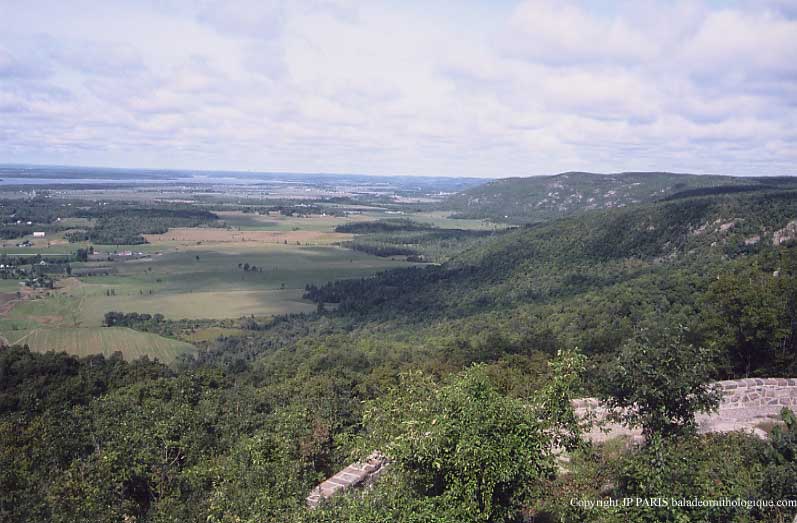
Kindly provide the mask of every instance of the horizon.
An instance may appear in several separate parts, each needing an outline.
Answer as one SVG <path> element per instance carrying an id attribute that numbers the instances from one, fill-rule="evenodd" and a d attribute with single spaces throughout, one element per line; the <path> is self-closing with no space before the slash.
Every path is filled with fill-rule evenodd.
<path id="1" fill-rule="evenodd" d="M 273 3 L 171 0 L 167 2 L 28 2 L 8 0 L 0 9 L 0 163 L 113 167 L 133 169 L 220 170 L 295 173 L 364 173 L 368 176 L 412 176 L 478 178 L 526 177 L 571 171 L 697 172 L 741 176 L 790 176 L 797 161 L 797 64 L 797 7 L 785 0 L 708 0 L 687 3 L 652 0 L 637 2 L 518 0 L 441 4 L 315 0 Z"/>
<path id="2" fill-rule="evenodd" d="M 356 172 L 329 172 L 257 170 L 218 169 L 213 170 L 174 168 L 89 165 L 63 164 L 10 163 L 0 162 L 0 169 L 13 168 L 64 169 L 90 169 L 118 171 L 131 171 L 173 173 L 248 175 L 322 176 L 339 177 L 349 176 L 371 178 L 417 178 L 421 179 L 446 178 L 452 179 L 496 181 L 507 179 L 516 179 L 552 177 L 571 174 L 588 174 L 602 176 L 612 176 L 626 174 L 662 174 L 692 176 L 702 176 L 748 178 L 764 178 L 797 177 L 797 173 L 791 174 L 776 174 L 766 175 L 744 174 L 733 174 L 702 172 L 682 172 L 662 170 L 639 171 L 635 170 L 618 170 L 605 172 L 572 170 L 544 174 L 510 175 L 499 177 L 473 176 L 417 175 L 391 173 L 387 174 L 360 173 Z"/>

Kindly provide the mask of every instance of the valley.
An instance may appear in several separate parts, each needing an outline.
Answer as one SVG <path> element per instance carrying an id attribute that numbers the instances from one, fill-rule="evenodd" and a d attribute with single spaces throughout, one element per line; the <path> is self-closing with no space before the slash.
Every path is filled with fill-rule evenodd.
<path id="1" fill-rule="evenodd" d="M 4 208 L 23 206 L 26 198 L 48 207 L 45 223 L 19 219 L 18 211 L 6 216 L 7 227 L 22 229 L 2 241 L 0 257 L 42 275 L 70 271 L 55 278 L 52 289 L 39 291 L 16 304 L 13 294 L 9 297 L 9 309 L 0 316 L 0 335 L 9 344 L 27 344 L 33 351 L 60 350 L 79 355 L 120 351 L 127 359 L 147 355 L 172 364 L 179 355 L 198 351 L 192 343 L 213 341 L 204 334 L 233 332 L 243 317 L 262 319 L 278 316 L 314 312 L 318 305 L 304 298 L 305 287 L 338 280 L 367 277 L 384 270 L 414 265 L 406 256 L 379 256 L 347 247 L 356 235 L 335 230 L 342 226 L 407 215 L 435 229 L 489 230 L 489 223 L 481 220 L 450 220 L 445 212 L 415 210 L 405 204 L 382 204 L 383 192 L 368 192 L 362 201 L 340 203 L 340 199 L 354 196 L 347 190 L 304 182 L 296 185 L 249 183 L 241 179 L 232 184 L 173 188 L 166 179 L 156 188 L 144 181 L 128 181 L 123 177 L 116 186 L 104 179 L 99 183 L 86 179 L 76 186 L 37 184 L 35 178 L 26 186 L 0 186 L 0 199 L 7 198 Z M 210 222 L 197 221 L 186 228 L 178 217 L 174 227 L 157 228 L 136 237 L 134 223 L 113 224 L 114 232 L 95 239 L 79 237 L 109 221 L 102 214 L 124 213 L 126 209 L 168 209 L 176 205 L 183 209 L 197 208 L 214 216 Z M 181 331 L 180 339 L 166 338 L 150 332 L 137 341 L 135 331 L 103 328 L 105 313 L 114 312 L 161 315 L 168 320 L 197 320 L 197 327 Z M 17 291 L 24 280 L 2 279 L 10 291 Z M 46 229 L 43 238 L 26 231 L 38 228 Z M 121 234 L 120 243 L 103 244 Z M 258 199 L 239 205 L 239 198 Z M 86 252 L 82 259 L 76 255 L 79 249 Z M 117 210 L 106 213 L 107 206 L 115 206 Z M 334 201 L 323 200 L 330 193 Z M 147 339 L 153 352 L 147 353 Z"/>
<path id="2" fill-rule="evenodd" d="M 297 522 L 356 521 L 365 514 L 435 513 L 459 506 L 412 485 L 420 477 L 494 477 L 491 453 L 500 448 L 523 454 L 516 476 L 545 490 L 522 506 L 548 516 L 572 514 L 562 500 L 573 496 L 606 497 L 595 485 L 612 484 L 611 496 L 637 495 L 647 491 L 623 478 L 677 477 L 677 485 L 720 482 L 722 495 L 736 495 L 731 479 L 746 473 L 743 486 L 758 496 L 780 496 L 768 473 L 791 474 L 793 463 L 778 456 L 797 425 L 789 412 L 767 403 L 765 417 L 731 405 L 738 383 L 749 384 L 744 405 L 773 401 L 757 383 L 791 384 L 797 373 L 797 226 L 797 193 L 788 181 L 678 175 L 578 176 L 571 173 L 521 183 L 544 186 L 577 178 L 579 194 L 615 191 L 618 198 L 587 206 L 558 207 L 554 214 L 533 195 L 493 191 L 512 179 L 474 187 L 453 182 L 408 187 L 390 178 L 357 191 L 345 180 L 306 181 L 291 188 L 271 182 L 152 185 L 152 181 L 0 186 L 1 246 L 0 366 L 9 388 L 0 388 L 0 404 L 10 418 L 22 412 L 41 423 L 67 423 L 73 432 L 118 418 L 136 443 L 110 425 L 100 429 L 107 448 L 163 468 L 170 481 L 189 481 L 198 472 L 207 482 L 186 492 L 212 493 L 227 511 L 253 515 L 275 510 Z M 335 474 L 347 464 L 368 458 L 376 448 L 391 458 L 371 490 L 350 489 L 338 497 Z M 128 458 L 119 458 L 120 472 L 104 470 L 90 458 L 68 458 L 112 482 L 127 485 Z M 153 421 L 172 431 L 166 448 L 189 461 L 161 461 L 162 436 L 150 431 Z M 653 445 L 666 449 L 668 469 L 650 468 Z M 207 515 L 217 508 L 178 502 L 176 512 Z M 472 441 L 478 472 L 459 460 L 462 446 Z M 149 478 L 165 490 L 156 499 L 184 499 L 171 486 Z M 581 397 L 602 415 L 598 421 L 585 414 Z M 717 452 L 730 459 L 727 469 L 713 469 Z M 61 493 L 52 502 L 30 498 L 35 507 L 64 503 Z M 618 180 L 648 199 L 617 190 Z M 46 489 L 66 489 L 67 474 Z M 68 445 L 56 436 L 50 450 Z M 459 198 L 471 198 L 464 213 Z M 492 209 L 516 212 L 497 216 Z"/>

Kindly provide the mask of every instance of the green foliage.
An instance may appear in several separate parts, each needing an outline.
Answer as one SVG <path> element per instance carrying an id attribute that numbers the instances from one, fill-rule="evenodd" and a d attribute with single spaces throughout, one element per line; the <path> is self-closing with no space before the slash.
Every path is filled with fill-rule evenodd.
<path id="1" fill-rule="evenodd" d="M 143 359 L 128 365 L 118 354 L 107 359 L 101 355 L 79 358 L 62 353 L 34 353 L 23 347 L 0 347 L 0 415 L 11 413 L 23 413 L 28 416 L 54 409 L 88 404 L 93 399 L 114 388 L 137 382 L 172 375 L 162 364 Z"/>
<path id="2" fill-rule="evenodd" d="M 781 413 L 782 425 L 777 425 L 772 429 L 769 440 L 770 446 L 766 455 L 767 473 L 763 479 L 761 499 L 797 500 L 797 418 L 791 410 L 784 408 Z M 764 512 L 773 521 L 777 521 L 779 517 L 784 519 L 792 514 L 784 508 L 774 508 Z"/>
<path id="3" fill-rule="evenodd" d="M 751 194 L 682 200 L 593 213 L 502 233 L 467 250 L 442 265 L 390 271 L 365 280 L 350 279 L 308 289 L 306 297 L 318 302 L 338 303 L 336 318 L 346 317 L 341 322 L 405 335 L 431 325 L 429 335 L 460 333 L 468 340 L 486 328 L 526 340 L 523 344 L 552 353 L 564 347 L 579 346 L 589 355 L 612 353 L 638 329 L 682 324 L 691 327 L 690 342 L 707 345 L 717 341 L 718 331 L 708 319 L 708 286 L 720 276 L 754 258 L 761 259 L 791 248 L 773 248 L 766 238 L 747 246 L 745 241 L 762 230 L 781 229 L 797 211 L 795 192 Z M 760 373 L 772 373 L 797 361 L 797 350 L 781 346 L 778 358 L 760 368 Z M 723 370 L 725 376 L 743 375 L 735 365 Z M 782 270 L 783 285 L 796 279 Z M 790 317 L 797 317 L 793 304 Z"/>
<path id="4" fill-rule="evenodd" d="M 577 355 L 565 354 L 554 366 L 553 384 L 537 397 L 524 400 L 508 398 L 500 393 L 491 382 L 484 366 L 474 366 L 439 383 L 424 374 L 413 372 L 401 375 L 398 385 L 366 405 L 363 417 L 365 433 L 358 445 L 361 450 L 379 449 L 391 459 L 406 499 L 404 511 L 398 519 L 402 521 L 416 520 L 407 511 L 426 505 L 425 514 L 433 507 L 439 521 L 513 521 L 535 493 L 535 485 L 554 473 L 553 446 L 563 441 L 573 442 L 578 438 L 570 405 L 571 393 L 584 360 Z M 397 503 L 390 502 L 386 511 L 394 510 Z"/>
<path id="5" fill-rule="evenodd" d="M 723 273 L 710 285 L 706 297 L 705 318 L 717 344 L 727 354 L 725 375 L 768 375 L 787 374 L 795 370 L 794 357 L 797 350 L 796 322 L 797 318 L 797 275 L 794 248 L 780 253 L 774 264 L 776 268 L 765 271 L 756 263 L 741 265 L 734 270 Z"/>
<path id="6" fill-rule="evenodd" d="M 408 219 L 397 218 L 399 219 L 387 219 L 375 221 L 363 222 L 352 222 L 335 227 L 336 232 L 357 234 L 372 233 L 388 233 L 400 231 L 423 231 L 437 229 L 433 226 Z"/>
<path id="7" fill-rule="evenodd" d="M 551 377 L 548 383 L 540 390 L 539 395 L 541 407 L 539 416 L 546 421 L 549 427 L 548 431 L 553 437 L 551 442 L 554 447 L 574 451 L 583 444 L 582 431 L 591 420 L 578 420 L 572 407 L 572 401 L 577 398 L 577 394 L 582 391 L 581 382 L 586 363 L 586 357 L 577 350 L 559 352 L 556 358 L 549 363 L 551 368 Z"/>
<path id="8" fill-rule="evenodd" d="M 0 350 L 0 521 L 196 521 L 221 523 L 275 521 L 515 521 L 527 516 L 572 521 L 738 521 L 775 519 L 783 514 L 648 509 L 589 511 L 564 505 L 570 497 L 669 496 L 787 498 L 795 494 L 794 420 L 786 415 L 786 428 L 773 430 L 770 445 L 742 436 L 691 436 L 695 414 L 716 404 L 715 393 L 704 383 L 716 377 L 796 371 L 797 265 L 792 247 L 774 247 L 763 232 L 780 229 L 797 214 L 795 193 L 743 192 L 695 196 L 691 193 L 667 202 L 596 212 L 482 237 L 435 229 L 370 232 L 362 240 L 441 255 L 442 265 L 383 273 L 375 278 L 307 288 L 308 296 L 320 303 L 338 303 L 320 313 L 241 321 L 243 335 L 223 338 L 175 373 L 153 362 L 124 363 L 119 357 L 77 359 L 61 354 L 33 354 L 21 348 Z M 635 407 L 622 419 L 645 430 L 649 444 L 637 450 L 614 443 L 593 448 L 581 444 L 582 423 L 572 412 L 571 399 L 593 394 L 601 383 L 592 372 L 584 385 L 577 378 L 586 365 L 607 368 L 606 392 L 618 407 Z M 304 508 L 304 497 L 314 485 L 346 465 L 352 441 L 363 454 L 379 449 L 394 460 L 375 486 L 339 497 L 313 512 Z M 198 326 L 145 314 L 110 313 L 106 323 L 165 333 Z M 120 204 L 103 215 L 97 207 L 89 210 L 97 224 L 118 235 L 141 232 L 143 223 L 113 219 L 130 209 Z M 691 327 L 674 338 L 637 336 L 638 331 L 657 332 L 679 325 Z M 171 214 L 145 225 L 163 227 L 203 217 Z M 713 352 L 693 347 L 716 347 L 724 368 L 717 374 L 711 368 Z M 661 177 L 670 194 L 690 188 Z M 570 464 L 554 460 L 562 448 L 571 454 Z M 758 243 L 745 243 L 754 233 L 765 237 Z M 563 349 L 582 346 L 584 354 Z M 213 261 L 203 253 L 201 266 Z"/>
<path id="9" fill-rule="evenodd" d="M 133 245 L 147 243 L 142 234 L 157 234 L 164 233 L 171 227 L 193 227 L 210 224 L 218 220 L 218 216 L 208 211 L 189 207 L 176 207 L 160 205 L 147 207 L 125 206 L 104 206 L 100 205 L 78 213 L 80 217 L 91 218 L 96 220 L 94 227 L 85 231 L 74 231 L 67 234 L 66 238 L 71 242 L 90 241 L 97 244 L 120 245 Z"/>
<path id="10" fill-rule="evenodd" d="M 695 414 L 716 410 L 720 400 L 720 389 L 708 383 L 713 367 L 715 356 L 711 351 L 687 344 L 682 335 L 676 336 L 665 334 L 657 339 L 641 334 L 623 346 L 615 362 L 608 367 L 602 398 L 610 409 L 610 418 L 621 422 L 631 428 L 641 427 L 643 435 L 649 439 L 653 437 L 668 437 L 695 432 Z"/>
<path id="11" fill-rule="evenodd" d="M 611 493 L 615 499 L 632 498 L 658 498 L 667 500 L 667 507 L 634 503 L 635 506 L 617 509 L 605 520 L 635 522 L 677 522 L 698 521 L 722 523 L 756 521 L 756 511 L 741 507 L 689 507 L 676 505 L 673 500 L 761 499 L 759 486 L 765 472 L 761 457 L 765 449 L 763 443 L 753 438 L 739 434 L 693 437 L 670 440 L 656 439 L 654 443 L 636 452 L 632 452 L 620 460 L 615 491 Z"/>

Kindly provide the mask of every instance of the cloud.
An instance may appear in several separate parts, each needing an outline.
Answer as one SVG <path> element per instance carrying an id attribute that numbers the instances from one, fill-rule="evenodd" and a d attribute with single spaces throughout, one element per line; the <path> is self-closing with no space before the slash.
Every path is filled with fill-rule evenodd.
<path id="1" fill-rule="evenodd" d="M 550 0 L 527 0 L 518 6 L 509 21 L 508 31 L 501 36 L 501 50 L 510 56 L 526 59 L 535 63 L 559 65 L 606 63 L 635 63 L 654 58 L 659 51 L 655 42 L 638 28 L 621 17 L 601 17 L 592 15 L 576 5 Z"/>
<path id="2" fill-rule="evenodd" d="M 797 136 L 797 23 L 791 3 L 781 0 L 727 4 L 644 1 L 618 3 L 531 1 L 479 4 L 380 3 L 345 0 L 270 1 L 170 0 L 161 2 L 77 0 L 73 3 L 8 1 L 0 23 L 0 160 L 164 167 L 365 172 L 375 174 L 408 174 L 500 176 L 542 174 L 574 169 L 606 171 L 646 169 L 747 174 L 793 174 Z"/>

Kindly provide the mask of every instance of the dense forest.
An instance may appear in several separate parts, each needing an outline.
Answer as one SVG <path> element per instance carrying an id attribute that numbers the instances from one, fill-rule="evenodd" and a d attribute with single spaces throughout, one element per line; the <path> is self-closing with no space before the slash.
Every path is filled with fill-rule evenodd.
<path id="1" fill-rule="evenodd" d="M 706 383 L 724 377 L 797 376 L 797 227 L 787 225 L 797 217 L 797 191 L 757 190 L 693 195 L 616 209 L 596 210 L 467 240 L 448 251 L 442 263 L 388 271 L 367 279 L 346 280 L 306 288 L 306 297 L 318 302 L 318 313 L 242 321 L 243 334 L 222 338 L 195 357 L 185 356 L 171 369 L 156 362 L 32 353 L 23 347 L 0 348 L 0 521 L 201 522 L 515 522 L 789 521 L 795 509 L 772 507 L 735 508 L 634 506 L 595 511 L 569 500 L 677 497 L 797 500 L 797 421 L 788 410 L 765 442 L 745 434 L 698 435 L 694 415 L 717 407 L 718 396 Z M 646 438 L 642 445 L 587 443 L 569 400 L 590 395 L 601 397 L 611 405 L 638 407 L 624 423 L 642 428 Z M 374 487 L 339 496 L 311 511 L 303 500 L 313 486 L 348 463 L 377 449 L 385 453 L 392 463 Z M 144 311 L 140 314 L 109 313 L 105 323 L 161 332 L 175 325 Z M 420 230 L 368 230 L 368 234 L 393 235 L 395 246 L 409 236 L 441 232 L 424 227 Z"/>
<path id="2" fill-rule="evenodd" d="M 0 200 L 0 239 L 13 239 L 32 234 L 33 230 L 48 232 L 68 231 L 65 237 L 72 242 L 89 241 L 100 244 L 117 245 L 131 245 L 147 243 L 142 234 L 159 234 L 165 232 L 171 227 L 219 226 L 218 216 L 207 210 L 186 205 L 160 203 L 141 205 L 113 202 L 54 199 L 46 190 L 41 193 L 23 200 Z M 81 218 L 86 225 L 81 226 L 69 225 L 68 218 Z"/>
<path id="3" fill-rule="evenodd" d="M 459 252 L 471 248 L 493 236 L 507 231 L 503 229 L 494 231 L 441 228 L 404 218 L 394 218 L 364 222 L 352 222 L 335 227 L 336 232 L 358 234 L 354 240 L 341 243 L 346 247 L 373 255 L 385 257 L 406 256 L 409 261 L 432 262 L 438 263 L 447 261 Z"/>
<path id="4" fill-rule="evenodd" d="M 218 215 L 208 211 L 189 207 L 181 208 L 174 208 L 167 206 L 147 206 L 143 207 L 123 206 L 105 206 L 82 210 L 77 216 L 94 220 L 94 226 L 86 230 L 67 233 L 66 238 L 73 242 L 90 241 L 98 244 L 115 245 L 133 245 L 147 243 L 142 234 L 163 234 L 171 227 L 184 227 L 211 226 L 218 220 Z"/>

